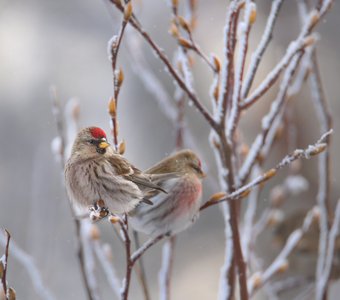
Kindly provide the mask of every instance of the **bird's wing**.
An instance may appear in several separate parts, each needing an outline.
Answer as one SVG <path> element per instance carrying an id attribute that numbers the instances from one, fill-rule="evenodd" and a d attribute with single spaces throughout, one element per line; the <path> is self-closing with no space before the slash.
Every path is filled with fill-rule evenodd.
<path id="1" fill-rule="evenodd" d="M 127 179 L 130 180 L 139 186 L 143 188 L 149 188 L 153 190 L 157 190 L 166 193 L 166 191 L 160 187 L 160 186 L 155 183 L 152 182 L 151 177 L 143 174 L 130 174 L 132 175 L 123 176 Z"/>
<path id="2" fill-rule="evenodd" d="M 134 173 L 134 169 L 132 166 L 125 158 L 120 155 L 112 155 L 108 157 L 106 157 L 106 158 L 111 166 L 112 166 L 115 175 L 121 175 L 121 176 L 133 174 Z"/>

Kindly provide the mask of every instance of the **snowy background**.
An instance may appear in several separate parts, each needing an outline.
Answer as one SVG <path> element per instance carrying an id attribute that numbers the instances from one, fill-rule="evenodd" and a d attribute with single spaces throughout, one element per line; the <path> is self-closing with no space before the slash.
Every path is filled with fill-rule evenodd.
<path id="1" fill-rule="evenodd" d="M 97 125 L 109 131 L 107 103 L 112 93 L 112 69 L 107 57 L 107 42 L 118 29 L 120 17 L 110 5 L 103 1 L 76 0 L 72 1 L 33 0 L 23 1 L 0 0 L 0 138 L 1 142 L 0 159 L 0 227 L 7 228 L 18 245 L 33 256 L 43 275 L 44 281 L 58 299 L 85 299 L 75 252 L 74 227 L 62 185 L 60 168 L 51 152 L 51 142 L 57 133 L 51 110 L 49 88 L 52 84 L 57 87 L 59 98 L 64 102 L 73 97 L 78 98 L 81 108 L 81 126 Z M 171 123 L 164 117 L 155 103 L 154 95 L 148 93 L 140 80 L 133 72 L 126 45 L 123 41 L 118 63 L 126 73 L 119 104 L 120 137 L 124 138 L 127 146 L 126 157 L 143 170 L 174 150 L 175 134 Z M 194 227 L 180 234 L 177 245 L 173 286 L 173 299 L 215 299 L 218 291 L 219 270 L 223 260 L 224 242 L 222 213 L 215 207 L 204 212 Z M 322 37 L 318 43 L 318 54 L 325 91 L 333 112 L 335 132 L 332 145 L 333 201 L 339 196 L 340 161 L 337 156 L 340 151 L 340 127 L 339 78 L 340 70 L 339 5 L 335 5 L 318 29 Z M 207 53 L 213 52 L 221 56 L 225 13 L 225 1 L 202 1 L 199 5 L 196 39 Z M 144 26 L 170 56 L 177 43 L 168 35 L 170 11 L 165 1 L 148 1 L 135 0 L 134 10 Z M 285 1 L 274 34 L 274 40 L 266 53 L 266 58 L 260 68 L 260 76 L 265 75 L 282 55 L 290 40 L 297 36 L 298 21 L 295 1 Z M 294 110 L 297 124 L 298 146 L 303 147 L 315 141 L 319 135 L 307 89 L 295 99 Z M 186 107 L 191 129 L 211 177 L 217 176 L 208 141 L 209 128 L 194 108 Z M 310 189 L 284 206 L 287 212 L 306 206 L 310 207 L 315 200 L 317 181 L 316 170 L 317 160 L 303 161 L 303 175 L 310 181 Z M 14 259 L 10 258 L 8 280 L 15 289 L 20 299 L 39 299 L 32 288 L 28 275 Z M 160 244 L 146 254 L 145 261 L 148 268 L 148 277 L 154 299 L 157 294 L 157 274 L 160 264 Z M 271 99 L 270 95 L 262 104 L 248 112 L 248 121 L 243 125 L 246 138 L 251 141 L 259 128 L 259 117 L 263 115 Z M 149 63 L 171 97 L 174 91 L 172 81 L 144 42 L 140 40 L 141 46 Z M 210 71 L 197 58 L 195 68 L 196 88 L 209 106 L 208 90 L 211 79 Z M 124 268 L 124 251 L 107 223 L 101 222 L 103 239 L 112 245 L 114 252 L 114 260 L 120 273 Z M 269 10 L 268 1 L 258 1 L 258 16 L 250 39 L 253 47 L 257 44 Z M 268 165 L 277 161 L 289 150 L 284 142 L 276 147 Z M 103 299 L 108 299 L 113 295 L 100 272 Z M 134 278 L 131 299 L 139 299 L 139 288 Z M 205 200 L 217 189 L 207 183 L 205 187 Z M 273 253 L 268 245 L 263 251 L 269 260 Z M 284 172 L 275 181 L 284 179 Z M 262 201 L 269 194 L 265 190 Z"/>

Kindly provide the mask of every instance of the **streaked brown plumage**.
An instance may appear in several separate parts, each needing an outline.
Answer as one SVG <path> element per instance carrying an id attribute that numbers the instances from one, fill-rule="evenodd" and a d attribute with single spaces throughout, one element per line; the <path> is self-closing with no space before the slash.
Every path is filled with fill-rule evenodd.
<path id="1" fill-rule="evenodd" d="M 117 153 L 109 145 L 107 141 L 105 132 L 99 128 L 95 127 L 88 127 L 79 132 L 74 142 L 71 155 L 65 167 L 65 179 L 67 192 L 72 203 L 83 208 L 87 208 L 94 205 L 97 201 L 101 199 L 112 213 L 120 214 L 129 212 L 141 201 L 147 201 L 145 196 L 150 192 L 159 191 L 164 191 L 152 181 L 159 180 L 159 176 L 155 176 L 144 174 L 130 163 L 123 157 Z"/>
<path id="2" fill-rule="evenodd" d="M 198 215 L 201 202 L 202 185 L 201 179 L 205 176 L 201 169 L 201 164 L 199 159 L 193 151 L 189 150 L 182 150 L 163 160 L 154 166 L 144 172 L 148 174 L 175 174 L 176 176 L 159 180 L 157 183 L 169 193 L 165 194 L 157 191 L 153 191 L 148 194 L 148 198 L 155 204 L 152 206 L 138 205 L 130 214 L 130 223 L 135 230 L 154 236 L 160 234 L 168 233 L 175 234 L 185 229 L 192 224 Z"/>

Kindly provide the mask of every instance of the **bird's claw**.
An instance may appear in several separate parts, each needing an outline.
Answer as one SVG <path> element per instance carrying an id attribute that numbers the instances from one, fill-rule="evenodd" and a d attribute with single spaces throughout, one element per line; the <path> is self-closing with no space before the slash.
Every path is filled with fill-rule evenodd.
<path id="1" fill-rule="evenodd" d="M 90 218 L 93 222 L 98 221 L 108 216 L 110 212 L 109 213 L 109 209 L 105 206 L 105 202 L 101 199 L 97 201 L 96 201 L 93 206 L 89 207 L 89 212 L 90 210 L 89 216 Z"/>

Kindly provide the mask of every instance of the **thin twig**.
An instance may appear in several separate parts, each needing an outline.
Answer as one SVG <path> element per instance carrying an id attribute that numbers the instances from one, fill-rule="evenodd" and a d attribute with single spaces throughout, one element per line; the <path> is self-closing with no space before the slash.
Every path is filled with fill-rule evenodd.
<path id="1" fill-rule="evenodd" d="M 258 46 L 252 55 L 250 61 L 246 77 L 245 77 L 242 90 L 242 99 L 245 99 L 247 97 L 257 71 L 259 65 L 262 59 L 264 53 L 269 43 L 272 38 L 273 30 L 281 7 L 284 0 L 273 0 L 270 13 L 268 17 L 265 29 Z"/>
<path id="2" fill-rule="evenodd" d="M 292 78 L 297 68 L 303 54 L 304 53 L 300 53 L 294 57 L 286 70 L 279 89 L 276 99 L 272 102 L 270 110 L 266 116 L 262 120 L 262 131 L 257 136 L 251 147 L 251 148 L 239 172 L 239 177 L 241 182 L 245 182 L 248 177 L 250 173 L 252 168 L 256 161 L 262 148 L 266 141 L 267 136 L 275 120 L 283 109 L 286 101 L 286 95 L 288 88 L 292 82 Z"/>
<path id="3" fill-rule="evenodd" d="M 336 239 L 339 234 L 340 222 L 340 198 L 337 203 L 333 224 L 329 232 L 328 239 L 328 245 L 326 257 L 322 274 L 319 279 L 319 280 L 316 284 L 316 300 L 320 300 L 324 299 L 327 291 L 327 285 L 329 281 L 331 270 L 333 264 L 333 260 L 335 248 Z"/>
<path id="4" fill-rule="evenodd" d="M 32 257 L 23 250 L 11 239 L 11 256 L 15 258 L 26 270 L 30 278 L 37 295 L 44 300 L 51 300 L 55 299 L 51 292 L 43 281 L 42 276 L 35 263 Z M 0 232 L 0 242 L 3 246 L 7 247 L 8 241 L 8 234 L 7 238 Z"/>
<path id="5" fill-rule="evenodd" d="M 168 234 L 162 234 L 152 238 L 151 238 L 147 241 L 138 249 L 131 255 L 131 259 L 130 259 L 133 265 L 151 246 L 152 246 L 165 237 Z"/>
<path id="6" fill-rule="evenodd" d="M 230 113 L 228 117 L 227 128 L 227 137 L 230 143 L 234 143 L 234 136 L 240 115 L 240 105 L 242 86 L 243 76 L 246 58 L 247 53 L 248 49 L 248 41 L 251 27 L 255 20 L 253 14 L 256 13 L 256 7 L 254 3 L 249 0 L 247 0 L 245 6 L 244 20 L 240 26 L 240 38 L 237 61 L 235 65 L 235 76 L 234 81 L 233 94 L 231 106 Z"/>
<path id="7" fill-rule="evenodd" d="M 145 31 L 137 20 L 137 19 L 133 17 L 129 19 L 130 26 L 131 24 L 143 37 L 155 52 L 159 58 L 165 65 L 170 74 L 175 80 L 179 86 L 183 89 L 190 99 L 206 120 L 212 128 L 216 129 L 217 125 L 211 115 L 208 111 L 201 103 L 197 95 L 188 87 L 184 81 L 172 65 L 164 52 L 154 41 L 146 31 Z M 109 1 L 116 6 L 122 13 L 123 11 L 123 7 L 120 2 L 113 0 Z"/>
<path id="8" fill-rule="evenodd" d="M 170 300 L 171 276 L 173 267 L 174 253 L 174 252 L 176 237 L 173 236 L 166 240 L 163 246 L 162 255 L 162 265 L 159 274 L 160 300 Z"/>
<path id="9" fill-rule="evenodd" d="M 131 277 L 131 273 L 133 265 L 131 261 L 131 243 L 128 231 L 128 222 L 126 214 L 122 219 L 119 219 L 119 223 L 121 227 L 121 231 L 122 233 L 125 246 L 126 266 L 126 271 L 125 276 L 123 280 L 121 291 L 121 299 L 123 300 L 127 300 L 128 298 L 129 289 L 130 285 Z"/>
<path id="10" fill-rule="evenodd" d="M 6 300 L 8 300 L 7 287 L 7 281 L 6 279 L 8 267 L 9 248 L 9 247 L 11 236 L 8 230 L 6 228 L 5 231 L 7 237 L 5 247 L 5 252 L 4 257 L 0 259 L 0 263 L 1 262 L 3 266 L 2 279 L 1 277 L 3 290 L 5 294 Z"/>
<path id="11" fill-rule="evenodd" d="M 249 292 L 251 296 L 256 290 L 264 285 L 271 277 L 282 269 L 282 266 L 286 264 L 287 258 L 294 249 L 303 236 L 309 229 L 312 223 L 318 212 L 317 208 L 315 207 L 308 212 L 304 220 L 302 227 L 293 231 L 288 238 L 286 243 L 281 251 L 271 264 L 267 268 L 266 270 L 258 274 L 257 273 L 257 277 L 261 279 L 257 281 L 250 279 L 249 286 Z"/>
<path id="12" fill-rule="evenodd" d="M 143 257 L 140 257 L 140 258 L 136 267 L 135 268 L 135 272 L 136 272 L 142 288 L 144 295 L 144 300 L 150 300 L 150 294 L 148 286 L 147 281 L 144 263 Z M 137 231 L 133 230 L 133 234 L 135 245 L 135 249 L 141 248 L 140 247 L 139 234 Z"/>
<path id="13" fill-rule="evenodd" d="M 113 82 L 114 96 L 110 101 L 114 102 L 109 104 L 109 113 L 111 117 L 112 130 L 115 150 L 118 151 L 118 122 L 117 117 L 118 97 L 122 83 L 123 79 L 123 74 L 122 70 L 117 70 L 117 60 L 120 47 L 125 30 L 128 20 L 132 14 L 132 3 L 128 0 L 125 5 L 124 10 L 124 14 L 118 34 L 118 35 L 113 36 L 109 42 L 108 47 L 108 51 L 110 54 L 109 58 L 111 62 L 113 75 Z"/>
<path id="14" fill-rule="evenodd" d="M 200 210 L 203 210 L 210 206 L 215 205 L 222 202 L 232 200 L 237 200 L 245 197 L 249 195 L 250 191 L 255 187 L 264 182 L 274 177 L 280 169 L 290 164 L 294 161 L 301 158 L 309 159 L 312 157 L 321 153 L 326 149 L 327 145 L 325 142 L 329 135 L 332 134 L 332 129 L 321 136 L 319 140 L 313 145 L 309 145 L 307 149 L 297 149 L 292 153 L 286 156 L 274 167 L 270 169 L 247 184 L 241 187 L 235 191 L 224 197 L 220 197 L 219 199 L 213 199 L 207 202 L 201 206 Z"/>
<path id="15" fill-rule="evenodd" d="M 101 264 L 103 270 L 106 276 L 108 282 L 111 288 L 118 298 L 120 297 L 120 283 L 115 269 L 112 265 L 112 263 L 107 257 L 107 255 L 104 250 L 102 245 L 99 240 L 94 240 L 93 243 L 94 251 L 100 264 Z"/>

